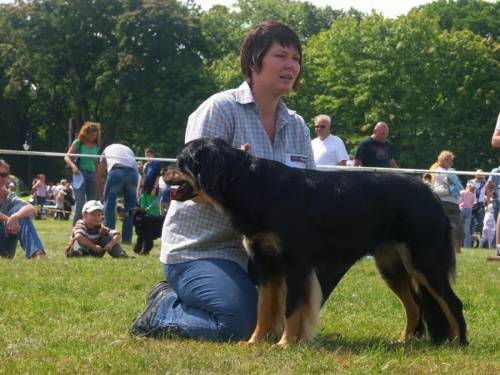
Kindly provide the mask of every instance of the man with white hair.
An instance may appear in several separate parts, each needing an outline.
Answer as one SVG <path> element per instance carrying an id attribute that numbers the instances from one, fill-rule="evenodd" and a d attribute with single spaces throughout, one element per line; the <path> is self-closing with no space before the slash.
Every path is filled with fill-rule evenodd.
<path id="1" fill-rule="evenodd" d="M 338 137 L 330 134 L 331 126 L 331 118 L 326 115 L 318 115 L 315 119 L 315 130 L 318 137 L 311 141 L 316 165 L 331 165 L 346 166 L 346 162 L 349 160 L 349 156 L 347 152 L 343 141 Z"/>

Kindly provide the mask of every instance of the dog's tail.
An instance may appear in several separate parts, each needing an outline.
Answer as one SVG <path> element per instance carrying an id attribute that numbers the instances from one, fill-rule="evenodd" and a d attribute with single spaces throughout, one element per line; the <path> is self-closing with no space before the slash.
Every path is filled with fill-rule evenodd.
<path id="1" fill-rule="evenodd" d="M 423 334 L 424 325 L 431 340 L 434 344 L 440 344 L 448 340 L 458 340 L 457 344 L 465 345 L 467 343 L 465 322 L 462 311 L 462 304 L 453 291 L 450 283 L 455 277 L 455 268 L 456 264 L 455 251 L 455 242 L 451 235 L 451 224 L 448 222 L 443 241 L 439 250 L 434 246 L 434 250 L 439 252 L 434 256 L 437 263 L 425 268 L 426 271 L 421 275 L 425 278 L 416 281 L 417 286 L 416 291 L 416 300 L 420 309 L 420 318 L 417 333 Z M 421 283 L 425 281 L 426 286 Z"/>
<path id="2" fill-rule="evenodd" d="M 420 310 L 420 318 L 417 330 L 417 336 L 423 336 L 426 330 L 432 342 L 436 345 L 442 344 L 444 342 L 449 338 L 449 324 L 447 319 L 441 308 L 437 302 L 423 285 L 418 282 L 417 293 L 417 300 Z"/>

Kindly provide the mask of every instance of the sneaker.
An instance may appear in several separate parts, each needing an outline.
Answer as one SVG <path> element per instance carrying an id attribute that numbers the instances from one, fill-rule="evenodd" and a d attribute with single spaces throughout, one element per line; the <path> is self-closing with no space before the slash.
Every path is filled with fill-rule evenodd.
<path id="1" fill-rule="evenodd" d="M 173 291 L 173 290 L 166 280 L 162 280 L 164 281 L 161 281 L 151 290 L 146 298 L 146 305 L 148 305 L 151 301 L 155 299 L 159 293 L 163 291 L 167 292 L 167 294 Z"/>
<path id="2" fill-rule="evenodd" d="M 490 255 L 492 256 L 488 256 L 487 259 L 489 261 L 500 261 L 500 256 L 496 255 Z"/>
<path id="3" fill-rule="evenodd" d="M 132 326 L 129 332 L 131 336 L 132 335 L 146 337 L 153 336 L 155 330 L 151 324 L 151 322 L 158 309 L 159 306 L 163 300 L 166 295 L 172 292 L 172 288 L 170 286 L 166 281 L 161 281 L 163 282 L 158 283 L 148 295 L 147 300 L 148 301 L 145 310 L 137 317 L 133 321 Z"/>
<path id="4" fill-rule="evenodd" d="M 124 258 L 135 259 L 135 256 L 131 256 L 124 252 L 125 253 L 120 254 L 117 258 Z"/>

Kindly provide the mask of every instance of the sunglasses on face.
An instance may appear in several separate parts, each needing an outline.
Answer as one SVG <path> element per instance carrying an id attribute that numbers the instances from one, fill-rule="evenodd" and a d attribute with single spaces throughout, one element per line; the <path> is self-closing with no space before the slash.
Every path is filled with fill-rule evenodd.
<path id="1" fill-rule="evenodd" d="M 2 178 L 6 178 L 9 177 L 9 173 L 5 172 L 1 172 L 3 173 L 0 173 L 0 177 Z"/>
<path id="2" fill-rule="evenodd" d="M 315 125 L 315 128 L 318 129 L 323 129 L 327 127 L 326 125 Z"/>

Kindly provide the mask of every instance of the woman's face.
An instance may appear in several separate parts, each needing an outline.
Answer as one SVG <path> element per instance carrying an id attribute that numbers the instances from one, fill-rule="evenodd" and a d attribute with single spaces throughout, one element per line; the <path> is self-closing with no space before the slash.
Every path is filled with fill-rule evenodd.
<path id="1" fill-rule="evenodd" d="M 6 187 L 10 176 L 10 174 L 6 168 L 2 166 L 0 166 L 0 189 L 2 189 Z"/>
<path id="2" fill-rule="evenodd" d="M 98 131 L 87 132 L 86 137 L 87 141 L 93 143 L 91 142 L 95 142 L 98 136 Z"/>
<path id="3" fill-rule="evenodd" d="M 442 160 L 440 164 L 441 167 L 447 169 L 451 168 L 451 167 L 453 164 L 453 160 L 452 158 L 449 158 Z"/>
<path id="4" fill-rule="evenodd" d="M 285 94 L 291 90 L 300 72 L 300 54 L 294 47 L 283 47 L 280 43 L 275 41 L 268 50 L 262 61 L 261 69 L 258 73 L 256 67 L 252 67 L 252 90 L 263 90 L 269 93 L 273 93 L 279 96 Z"/>

